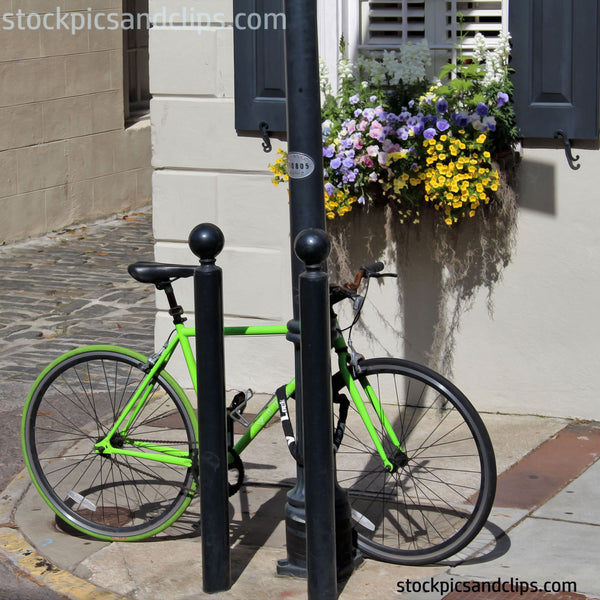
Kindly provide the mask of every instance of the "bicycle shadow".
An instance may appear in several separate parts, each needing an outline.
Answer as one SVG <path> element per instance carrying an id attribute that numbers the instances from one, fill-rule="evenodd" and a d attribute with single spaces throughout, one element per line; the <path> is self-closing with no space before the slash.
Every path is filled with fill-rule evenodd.
<path id="1" fill-rule="evenodd" d="M 285 548 L 285 509 L 288 493 L 296 483 L 294 479 L 285 479 L 277 483 L 260 483 L 252 481 L 244 484 L 238 493 L 230 499 L 230 531 L 231 569 L 232 581 L 237 581 L 260 550 L 265 547 L 271 547 L 275 549 Z M 274 573 L 277 565 L 273 565 Z"/>

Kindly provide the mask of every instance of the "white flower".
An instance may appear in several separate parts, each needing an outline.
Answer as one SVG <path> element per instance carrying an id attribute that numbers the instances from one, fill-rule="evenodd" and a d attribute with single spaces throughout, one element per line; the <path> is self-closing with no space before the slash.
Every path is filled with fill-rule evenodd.
<path id="1" fill-rule="evenodd" d="M 474 37 L 474 46 L 473 57 L 478 63 L 482 64 L 486 62 L 487 51 L 488 52 L 486 39 L 479 31 Z"/>
<path id="2" fill-rule="evenodd" d="M 353 65 L 351 61 L 345 58 L 340 58 L 338 62 L 338 77 L 341 82 L 346 79 L 350 79 L 354 77 L 354 72 Z"/>

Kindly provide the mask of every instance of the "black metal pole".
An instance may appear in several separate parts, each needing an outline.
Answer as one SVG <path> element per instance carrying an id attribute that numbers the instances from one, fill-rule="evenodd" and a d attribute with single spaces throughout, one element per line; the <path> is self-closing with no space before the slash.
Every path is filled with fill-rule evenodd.
<path id="1" fill-rule="evenodd" d="M 320 267 L 330 253 L 330 241 L 325 231 L 312 229 L 301 232 L 295 243 L 296 255 L 306 264 L 306 271 L 299 278 L 300 301 L 302 386 L 303 392 L 302 416 L 305 438 L 304 451 L 306 511 L 307 570 L 309 600 L 335 600 L 337 596 L 336 543 L 335 518 L 335 488 L 333 446 L 331 371 L 329 288 L 327 275 Z"/>
<path id="2" fill-rule="evenodd" d="M 325 229 L 325 211 L 324 206 L 320 95 L 318 63 L 317 0 L 285 0 L 286 28 L 286 90 L 288 133 L 288 167 L 290 198 L 290 215 L 293 311 L 293 319 L 288 325 L 290 332 L 288 337 L 295 345 L 296 397 L 297 416 L 296 420 L 298 451 L 302 456 L 302 403 L 298 280 L 305 267 L 295 254 L 293 246 L 295 239 L 300 232 L 307 228 Z M 296 486 L 288 495 L 286 506 L 286 534 L 287 558 L 278 565 L 278 573 L 300 576 L 306 576 L 306 551 L 304 469 L 298 465 Z"/>
<path id="3" fill-rule="evenodd" d="M 214 593 L 231 589 L 231 576 L 229 534 L 228 476 L 224 360 L 222 281 L 222 270 L 214 263 L 224 244 L 224 236 L 219 228 L 211 224 L 201 224 L 194 228 L 189 237 L 189 245 L 194 254 L 200 258 L 200 267 L 196 269 L 194 277 L 198 408 L 201 527 L 203 563 L 203 588 L 206 593 Z"/>

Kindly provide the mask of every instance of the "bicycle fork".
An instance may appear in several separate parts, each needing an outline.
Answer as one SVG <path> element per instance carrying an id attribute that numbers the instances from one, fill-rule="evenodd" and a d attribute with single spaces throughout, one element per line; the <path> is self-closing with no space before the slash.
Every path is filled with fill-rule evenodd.
<path id="1" fill-rule="evenodd" d="M 406 455 L 376 393 L 365 375 L 361 375 L 357 364 L 354 368 L 356 372 L 356 379 L 348 365 L 348 348 L 343 338 L 340 334 L 333 340 L 333 346 L 338 356 L 339 369 L 354 404 L 383 463 L 385 470 L 389 472 L 395 472 L 400 467 L 406 464 Z M 396 449 L 392 462 L 388 456 L 370 416 L 355 381 L 358 380 L 375 412 L 390 441 Z"/>

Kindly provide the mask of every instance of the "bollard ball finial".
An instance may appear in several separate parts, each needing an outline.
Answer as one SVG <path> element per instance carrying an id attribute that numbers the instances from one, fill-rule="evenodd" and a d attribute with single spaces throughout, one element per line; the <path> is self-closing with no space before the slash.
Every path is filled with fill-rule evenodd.
<path id="1" fill-rule="evenodd" d="M 224 236 L 220 228 L 213 224 L 209 223 L 204 223 L 196 226 L 189 235 L 188 241 L 190 248 L 195 255 L 202 260 L 214 260 L 224 247 Z"/>
<path id="2" fill-rule="evenodd" d="M 318 267 L 328 258 L 331 248 L 331 244 L 328 236 L 324 230 L 311 228 L 301 231 L 296 238 L 294 246 L 296 254 L 300 260 L 304 262 L 307 267 Z"/>

